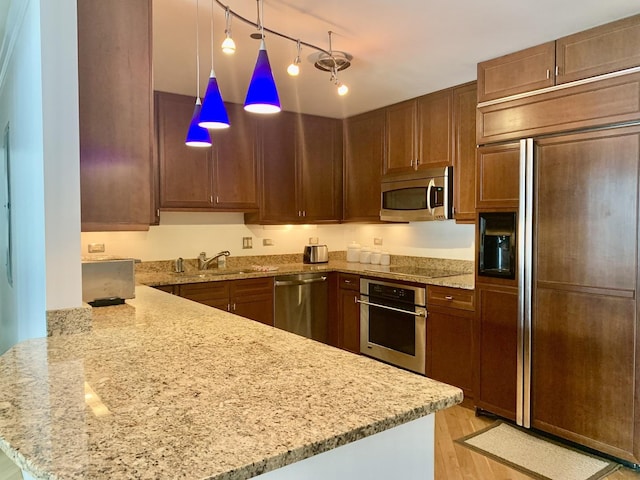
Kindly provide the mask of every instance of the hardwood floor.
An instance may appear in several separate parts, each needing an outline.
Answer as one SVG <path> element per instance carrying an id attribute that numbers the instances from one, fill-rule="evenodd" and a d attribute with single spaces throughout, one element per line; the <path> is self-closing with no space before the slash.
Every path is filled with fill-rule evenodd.
<path id="1" fill-rule="evenodd" d="M 530 480 L 530 477 L 469 449 L 455 443 L 454 440 L 479 430 L 493 423 L 495 420 L 485 417 L 476 417 L 475 412 L 471 409 L 460 406 L 456 406 L 436 413 L 435 430 L 435 480 Z M 606 477 L 607 480 L 640 480 L 640 472 L 635 472 L 627 468 L 623 468 Z"/>

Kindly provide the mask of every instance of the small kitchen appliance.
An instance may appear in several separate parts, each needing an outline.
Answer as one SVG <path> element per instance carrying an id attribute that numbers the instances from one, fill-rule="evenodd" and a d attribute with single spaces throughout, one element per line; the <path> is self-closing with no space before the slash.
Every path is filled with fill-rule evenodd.
<path id="1" fill-rule="evenodd" d="M 134 259 L 112 258 L 99 258 L 95 259 L 82 259 L 82 301 L 94 306 L 101 306 L 121 304 L 127 299 L 135 298 L 135 290 Z"/>
<path id="2" fill-rule="evenodd" d="M 327 263 L 329 259 L 328 256 L 328 249 L 327 245 L 307 245 L 304 250 L 303 257 L 303 263 L 310 264 Z"/>

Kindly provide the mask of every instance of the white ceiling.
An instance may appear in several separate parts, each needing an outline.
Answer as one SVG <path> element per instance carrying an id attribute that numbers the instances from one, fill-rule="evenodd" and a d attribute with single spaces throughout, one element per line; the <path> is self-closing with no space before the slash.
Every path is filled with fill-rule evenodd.
<path id="1" fill-rule="evenodd" d="M 288 77 L 285 70 L 295 55 L 295 43 L 270 35 L 265 39 L 283 109 L 339 118 L 349 116 L 475 79 L 478 62 L 551 40 L 617 19 L 640 13 L 640 2 L 635 0 L 264 0 L 264 26 L 328 49 L 327 30 L 333 31 L 333 48 L 353 54 L 352 66 L 339 74 L 340 80 L 350 86 L 350 93 L 344 97 L 338 96 L 328 74 L 317 69 L 306 59 L 316 51 L 303 47 L 303 63 L 299 78 Z M 196 0 L 153 0 L 155 89 L 195 95 L 195 49 Z M 232 56 L 223 55 L 219 47 L 224 37 L 224 10 L 214 3 L 214 66 L 223 97 L 227 101 L 243 103 L 260 42 L 249 37 L 256 29 L 234 19 L 232 28 L 238 51 Z M 211 51 L 209 47 L 211 0 L 199 0 L 200 16 L 201 96 L 205 88 L 211 64 Z M 252 20 L 256 20 L 257 0 L 226 0 L 231 9 Z"/>

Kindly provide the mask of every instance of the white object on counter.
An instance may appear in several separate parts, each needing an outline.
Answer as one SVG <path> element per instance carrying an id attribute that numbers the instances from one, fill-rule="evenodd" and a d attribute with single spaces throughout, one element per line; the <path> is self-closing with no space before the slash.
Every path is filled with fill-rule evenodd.
<path id="1" fill-rule="evenodd" d="M 352 243 L 348 245 L 347 250 L 347 262 L 359 262 L 360 260 L 360 256 L 361 248 L 360 244 L 359 244 L 354 241 Z"/>
<path id="2" fill-rule="evenodd" d="M 383 265 L 390 265 L 390 254 L 387 252 L 383 251 L 382 253 L 381 251 L 380 264 Z"/>
<path id="3" fill-rule="evenodd" d="M 381 263 L 381 252 L 377 250 L 373 250 L 371 253 L 371 260 L 370 258 L 371 264 L 376 264 L 376 265 Z"/>
<path id="4" fill-rule="evenodd" d="M 371 259 L 371 252 L 368 247 L 363 247 L 360 252 L 359 262 L 365 264 L 366 264 L 370 263 Z"/>

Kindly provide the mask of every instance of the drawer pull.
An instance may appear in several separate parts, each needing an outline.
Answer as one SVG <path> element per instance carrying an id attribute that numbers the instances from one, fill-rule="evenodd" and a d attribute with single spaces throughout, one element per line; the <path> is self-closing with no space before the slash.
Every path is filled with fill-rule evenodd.
<path id="1" fill-rule="evenodd" d="M 346 284 L 350 284 L 352 283 L 351 280 L 344 280 L 345 285 Z"/>
<path id="2" fill-rule="evenodd" d="M 449 295 L 447 295 L 446 294 L 445 299 L 450 301 L 453 300 L 453 296 Z"/>

